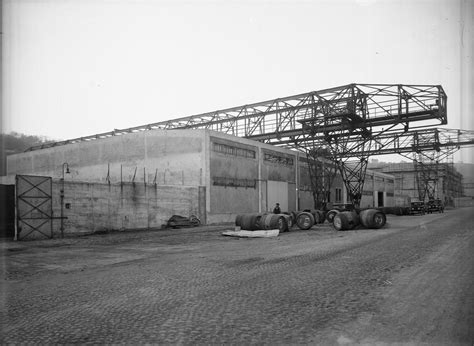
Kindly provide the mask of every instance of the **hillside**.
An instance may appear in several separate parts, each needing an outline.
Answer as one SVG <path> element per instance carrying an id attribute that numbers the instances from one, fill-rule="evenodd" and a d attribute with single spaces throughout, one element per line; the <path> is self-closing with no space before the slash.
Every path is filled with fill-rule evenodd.
<path id="1" fill-rule="evenodd" d="M 6 175 L 6 156 L 13 154 L 23 152 L 30 147 L 33 146 L 45 143 L 49 141 L 46 137 L 42 136 L 29 135 L 21 134 L 14 132 L 10 132 L 12 133 L 6 134 L 0 133 L 0 175 Z"/>

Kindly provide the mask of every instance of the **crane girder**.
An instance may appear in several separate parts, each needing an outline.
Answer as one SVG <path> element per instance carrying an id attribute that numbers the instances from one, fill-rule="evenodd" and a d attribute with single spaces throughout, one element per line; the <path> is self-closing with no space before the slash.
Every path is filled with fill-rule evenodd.
<path id="1" fill-rule="evenodd" d="M 427 150 L 442 151 L 453 151 L 462 146 L 474 144 L 474 131 L 454 130 L 433 127 L 447 124 L 447 96 L 440 85 L 370 84 L 351 84 L 345 85 L 251 104 L 123 129 L 115 129 L 109 132 L 31 147 L 27 151 L 79 142 L 88 141 L 131 133 L 156 129 L 168 130 L 175 129 L 208 129 L 236 136 L 255 140 L 278 146 L 282 146 L 306 152 L 311 159 L 311 150 L 322 148 L 327 149 L 328 157 L 335 162 L 343 177 L 351 199 L 355 204 L 359 204 L 369 155 L 420 153 Z M 348 161 L 352 158 L 357 158 L 355 166 Z"/>
<path id="2" fill-rule="evenodd" d="M 112 131 L 33 147 L 27 150 L 34 150 L 49 147 L 116 136 L 128 133 L 157 129 L 209 129 L 241 137 L 251 138 L 262 141 L 281 138 L 298 138 L 303 130 L 304 124 L 318 124 L 318 131 L 341 131 L 342 127 L 347 126 L 347 133 L 359 129 L 365 133 L 376 132 L 375 129 L 382 127 L 404 128 L 416 122 L 421 123 L 425 126 L 443 125 L 447 123 L 447 97 L 441 85 L 365 84 L 353 84 L 347 85 L 280 98 L 201 114 L 124 129 L 116 129 Z"/>
<path id="3" fill-rule="evenodd" d="M 357 157 L 363 153 L 370 156 L 375 155 L 400 154 L 416 152 L 421 152 L 427 150 L 436 150 L 454 148 L 458 149 L 462 146 L 474 145 L 474 131 L 456 129 L 436 128 L 423 129 L 406 131 L 402 130 L 394 131 L 382 131 L 379 133 L 371 133 L 372 141 L 370 147 L 361 151 L 361 138 L 363 134 L 359 131 L 354 131 L 353 133 L 346 136 L 346 144 L 338 152 L 338 156 L 345 157 Z M 314 145 L 315 141 L 320 143 L 322 147 L 327 145 L 326 141 L 332 137 L 323 134 L 313 135 L 302 132 L 298 138 L 288 138 L 274 139 L 264 142 L 271 144 L 300 150 L 307 145 L 305 144 Z M 332 138 L 337 138 L 337 135 L 333 135 Z"/>

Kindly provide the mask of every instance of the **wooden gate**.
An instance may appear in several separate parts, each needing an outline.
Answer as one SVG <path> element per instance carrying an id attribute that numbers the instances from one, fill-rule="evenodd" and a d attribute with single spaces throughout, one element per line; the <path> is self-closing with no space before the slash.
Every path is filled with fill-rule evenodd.
<path id="1" fill-rule="evenodd" d="M 17 224 L 17 240 L 33 239 L 53 238 L 52 218 L 53 214 L 52 207 L 52 178 L 42 176 L 16 175 L 16 202 Z"/>

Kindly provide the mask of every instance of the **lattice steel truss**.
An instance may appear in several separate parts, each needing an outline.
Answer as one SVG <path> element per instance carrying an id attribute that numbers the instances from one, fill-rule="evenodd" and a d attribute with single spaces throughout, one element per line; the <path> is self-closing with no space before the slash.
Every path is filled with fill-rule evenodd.
<path id="1" fill-rule="evenodd" d="M 446 94 L 441 86 L 415 85 L 360 84 L 350 84 L 344 86 L 312 92 L 195 115 L 124 129 L 115 129 L 114 131 L 36 146 L 27 150 L 33 150 L 61 145 L 110 137 L 130 133 L 156 129 L 192 129 L 205 128 L 241 137 L 252 138 L 256 140 L 273 143 L 283 140 L 297 144 L 308 135 L 303 131 L 303 123 L 310 124 L 315 121 L 324 123 L 326 129 L 330 131 L 343 128 L 346 133 L 361 128 L 365 129 L 377 126 L 389 126 L 393 128 L 399 125 L 403 127 L 415 121 L 424 121 L 424 126 L 446 124 Z"/>
<path id="2" fill-rule="evenodd" d="M 413 160 L 415 171 L 415 177 L 418 193 L 419 200 L 424 202 L 427 196 L 429 200 L 435 199 L 439 187 L 438 186 L 439 179 L 441 175 L 440 168 L 442 161 L 442 157 L 446 155 L 441 150 L 440 152 L 434 151 L 426 151 L 424 152 L 417 152 L 413 153 Z"/>
<path id="3" fill-rule="evenodd" d="M 192 116 L 94 135 L 30 148 L 32 150 L 83 141 L 87 141 L 129 133 L 157 129 L 194 129 L 203 128 L 260 141 L 270 144 L 296 149 L 317 161 L 315 154 L 321 147 L 329 152 L 328 157 L 335 162 L 344 179 L 350 200 L 359 206 L 369 155 L 375 155 L 412 152 L 434 149 L 438 150 L 442 147 L 457 147 L 468 144 L 474 144 L 474 134 L 461 131 L 434 129 L 430 127 L 447 124 L 447 97 L 441 85 L 364 84 L 349 84 L 343 86 L 286 97 Z M 319 188 L 322 183 L 320 179 L 324 175 L 314 171 L 315 182 L 313 186 L 317 195 L 324 195 L 327 187 Z M 437 139 L 433 141 L 418 141 L 421 134 Z"/>
<path id="4" fill-rule="evenodd" d="M 335 176 L 337 166 L 331 158 L 331 153 L 326 149 L 318 147 L 317 143 L 314 143 L 313 146 L 305 146 L 306 156 L 307 157 L 309 174 L 313 196 L 314 204 L 314 208 L 323 210 L 326 209 L 326 204 L 329 199 L 330 189 Z"/>
<path id="5" fill-rule="evenodd" d="M 399 153 L 403 156 L 413 160 L 415 172 L 415 178 L 418 191 L 418 196 L 420 201 L 425 201 L 427 196 L 429 200 L 435 199 L 439 188 L 438 183 L 440 177 L 445 177 L 445 168 L 447 159 L 463 145 L 472 145 L 474 142 L 474 132 L 470 131 L 453 130 L 445 129 L 429 129 L 427 130 L 420 130 L 406 133 L 405 140 L 408 139 L 412 143 L 412 147 L 406 146 Z M 411 152 L 406 151 L 411 150 Z"/>

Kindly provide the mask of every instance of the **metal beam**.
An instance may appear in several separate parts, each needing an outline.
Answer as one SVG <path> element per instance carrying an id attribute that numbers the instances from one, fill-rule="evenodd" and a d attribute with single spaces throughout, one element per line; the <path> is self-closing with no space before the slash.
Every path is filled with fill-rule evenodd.
<path id="1" fill-rule="evenodd" d="M 370 148 L 366 149 L 365 153 L 370 156 L 375 155 L 400 154 L 428 150 L 438 150 L 441 148 L 458 148 L 462 146 L 474 146 L 474 131 L 456 129 L 434 128 L 406 131 L 402 130 L 394 131 L 390 130 L 372 134 L 372 142 Z M 299 137 L 274 139 L 263 142 L 270 144 L 300 150 L 307 145 L 313 145 L 317 140 L 322 147 L 326 145 L 325 140 L 336 138 L 336 135 L 330 135 L 318 134 L 314 136 L 306 133 L 300 133 Z M 357 157 L 360 153 L 357 146 L 360 146 L 362 133 L 357 131 L 347 135 L 347 148 L 339 153 L 342 157 Z M 256 139 L 252 135 L 249 139 Z"/>
<path id="2" fill-rule="evenodd" d="M 267 139 L 288 136 L 297 136 L 302 132 L 304 123 L 317 121 L 326 122 L 327 130 L 338 129 L 348 120 L 352 128 L 373 128 L 395 124 L 399 127 L 405 127 L 408 123 L 423 122 L 423 126 L 447 124 L 446 107 L 447 98 L 441 85 L 366 84 L 349 84 L 343 86 L 305 93 L 201 114 L 124 129 L 118 129 L 108 132 L 31 147 L 27 151 L 116 136 L 129 133 L 159 129 L 209 129 L 241 137 L 267 136 Z"/>

